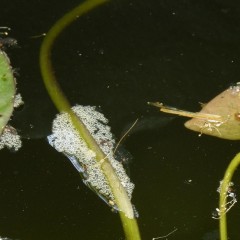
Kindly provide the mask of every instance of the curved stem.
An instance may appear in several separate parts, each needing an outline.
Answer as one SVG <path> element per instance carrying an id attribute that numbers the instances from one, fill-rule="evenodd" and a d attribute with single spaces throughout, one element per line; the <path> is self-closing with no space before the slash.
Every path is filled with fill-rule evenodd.
<path id="1" fill-rule="evenodd" d="M 227 240 L 227 224 L 226 213 L 224 213 L 226 204 L 226 199 L 228 187 L 234 173 L 236 169 L 240 163 L 240 153 L 238 153 L 230 163 L 225 173 L 223 181 L 221 187 L 220 194 L 219 209 L 222 214 L 221 213 L 220 220 L 220 239 L 223 240 Z"/>
<path id="2" fill-rule="evenodd" d="M 136 240 L 141 240 L 140 235 L 136 219 L 134 217 L 134 211 L 130 200 L 126 192 L 118 178 L 112 166 L 109 161 L 87 129 L 80 119 L 75 114 L 71 109 L 71 107 L 68 101 L 60 87 L 53 73 L 53 69 L 51 59 L 51 50 L 54 42 L 61 32 L 76 19 L 86 13 L 107 1 L 108 0 L 87 0 L 62 17 L 59 21 L 57 21 L 47 34 L 42 44 L 40 52 L 40 66 L 43 79 L 48 92 L 53 102 L 59 111 L 63 111 L 68 113 L 75 127 L 78 131 L 80 135 L 86 142 L 89 148 L 96 153 L 97 162 L 105 159 L 101 165 L 102 170 L 106 177 L 116 200 L 116 204 L 120 210 L 120 216 L 125 234 L 127 239 Z"/>

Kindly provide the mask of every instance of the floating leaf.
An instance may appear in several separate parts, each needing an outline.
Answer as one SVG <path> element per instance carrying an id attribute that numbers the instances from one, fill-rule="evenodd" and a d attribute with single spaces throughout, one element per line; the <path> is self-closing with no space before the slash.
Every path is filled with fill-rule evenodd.
<path id="1" fill-rule="evenodd" d="M 6 53 L 0 50 L 0 135 L 1 135 L 4 128 L 8 122 L 12 114 L 14 106 L 14 98 L 16 91 L 15 80 L 13 74 L 12 68 L 11 68 L 9 59 L 6 54 Z"/>
<path id="2" fill-rule="evenodd" d="M 167 106 L 157 102 L 155 103 L 148 103 L 160 108 L 160 111 L 172 114 L 176 114 L 182 116 L 193 118 L 185 123 L 185 125 L 188 129 L 195 131 L 200 132 L 200 135 L 205 134 L 225 139 L 234 140 L 240 140 L 240 83 L 235 84 L 237 85 L 232 86 L 218 95 L 213 99 L 209 103 L 205 104 L 200 112 L 190 112 Z"/>

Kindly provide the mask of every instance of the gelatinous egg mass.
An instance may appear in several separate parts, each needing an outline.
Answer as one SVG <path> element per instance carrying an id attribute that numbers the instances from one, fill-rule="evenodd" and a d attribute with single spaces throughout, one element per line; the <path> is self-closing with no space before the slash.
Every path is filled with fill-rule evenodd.
<path id="1" fill-rule="evenodd" d="M 63 153 L 71 162 L 81 175 L 83 182 L 113 209 L 118 210 L 113 193 L 106 177 L 101 169 L 101 164 L 96 159 L 96 154 L 91 150 L 86 142 L 79 134 L 73 125 L 69 116 L 67 113 L 61 113 L 54 119 L 52 129 L 52 134 L 48 136 L 49 144 L 59 152 Z M 103 114 L 97 111 L 96 107 L 76 105 L 72 109 L 75 113 L 82 121 L 104 153 L 108 158 L 122 185 L 125 189 L 130 199 L 134 188 L 134 185 L 126 173 L 121 162 L 115 159 L 115 150 L 116 144 L 109 126 L 107 125 L 108 121 Z M 121 156 L 122 161 L 126 154 L 125 154 Z"/>

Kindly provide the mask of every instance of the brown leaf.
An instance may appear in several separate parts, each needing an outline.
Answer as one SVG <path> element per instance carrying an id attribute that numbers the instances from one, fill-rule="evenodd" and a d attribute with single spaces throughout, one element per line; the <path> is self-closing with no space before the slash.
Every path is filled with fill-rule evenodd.
<path id="1" fill-rule="evenodd" d="M 205 134 L 221 138 L 232 140 L 240 140 L 240 83 L 237 84 L 224 91 L 218 95 L 203 107 L 200 113 L 207 114 L 212 114 L 221 116 L 221 120 L 216 120 L 210 118 L 212 117 L 206 119 L 196 118 L 195 117 L 185 123 L 185 126 L 189 129 Z"/>

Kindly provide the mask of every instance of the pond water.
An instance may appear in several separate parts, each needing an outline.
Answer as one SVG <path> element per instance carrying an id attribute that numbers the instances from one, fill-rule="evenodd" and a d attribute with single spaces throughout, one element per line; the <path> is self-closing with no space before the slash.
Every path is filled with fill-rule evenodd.
<path id="1" fill-rule="evenodd" d="M 118 140 L 138 117 L 139 123 L 124 141 L 124 146 L 131 154 L 133 158 L 129 164 L 130 176 L 136 187 L 133 194 L 133 201 L 140 215 L 138 221 L 143 240 L 166 235 L 176 229 L 167 239 L 179 240 L 184 239 L 218 240 L 218 221 L 211 217 L 218 204 L 218 196 L 217 189 L 229 162 L 240 149 L 240 142 L 223 140 L 207 136 L 201 136 L 184 128 L 185 119 L 161 113 L 155 108 L 147 105 L 147 101 L 159 101 L 169 105 L 197 112 L 200 108 L 199 103 L 208 101 L 235 82 L 239 82 L 240 72 L 240 47 L 240 4 L 218 0 L 209 1 L 137 0 L 115 0 L 80 18 L 63 33 L 54 46 L 52 57 L 56 75 L 62 88 L 72 104 L 78 104 L 99 106 L 107 118 L 114 134 Z M 50 132 L 52 120 L 57 112 L 46 93 L 39 70 L 39 50 L 42 40 L 41 34 L 46 33 L 55 21 L 81 1 L 73 0 L 65 2 L 31 0 L 1 2 L 1 25 L 10 27 L 9 36 L 18 39 L 19 47 L 9 49 L 7 52 L 16 71 L 17 87 L 25 102 L 24 106 L 15 113 L 12 123 L 19 131 L 23 139 L 23 147 L 19 152 L 13 153 L 7 150 L 0 151 L 0 235 L 14 239 L 28 240 L 95 239 L 124 239 L 119 217 L 102 201 L 82 183 L 78 173 L 67 158 L 57 152 L 48 144 L 46 137 Z M 229 239 L 239 239 L 238 225 L 240 217 L 238 202 L 228 214 Z M 237 197 L 239 193 L 240 180 L 236 176 L 234 180 Z"/>

